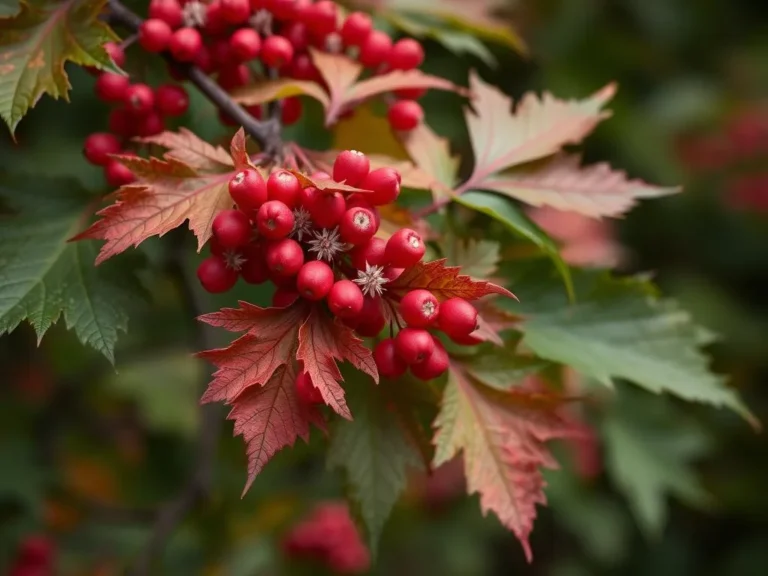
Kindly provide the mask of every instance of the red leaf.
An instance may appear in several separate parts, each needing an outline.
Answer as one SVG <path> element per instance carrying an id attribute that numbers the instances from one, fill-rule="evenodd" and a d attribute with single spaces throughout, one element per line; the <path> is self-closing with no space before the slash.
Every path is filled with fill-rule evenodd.
<path id="1" fill-rule="evenodd" d="M 486 341 L 491 342 L 499 346 L 504 346 L 504 342 L 499 334 L 499 332 L 513 328 L 518 325 L 521 319 L 517 316 L 505 310 L 499 308 L 494 305 L 492 300 L 485 299 L 473 304 L 478 312 L 478 329 L 471 335 Z"/>
<path id="2" fill-rule="evenodd" d="M 247 151 L 245 133 L 243 128 L 241 127 L 236 133 L 231 142 L 230 147 L 230 151 L 236 170 L 240 170 L 250 168 L 255 168 Z"/>
<path id="3" fill-rule="evenodd" d="M 441 301 L 458 296 L 467 300 L 474 300 L 490 294 L 497 294 L 511 297 L 515 297 L 509 290 L 487 281 L 474 280 L 468 276 L 460 274 L 461 268 L 457 267 L 445 266 L 446 259 L 441 259 L 425 263 L 421 262 L 405 271 L 393 282 L 387 285 L 387 289 L 401 295 L 411 290 L 418 289 L 425 289 L 430 291 Z"/>
<path id="4" fill-rule="evenodd" d="M 332 178 L 311 178 L 307 175 L 297 170 L 287 170 L 297 177 L 302 187 L 314 187 L 321 191 L 332 192 L 340 192 L 348 194 L 359 193 L 365 194 L 373 191 L 358 188 L 334 181 Z"/>
<path id="5" fill-rule="evenodd" d="M 232 158 L 222 147 L 215 147 L 199 138 L 192 132 L 183 127 L 176 133 L 167 131 L 151 137 L 140 138 L 136 139 L 142 143 L 155 144 L 168 149 L 163 158 L 169 159 L 173 158 L 201 172 L 214 172 L 231 171 L 233 166 Z"/>

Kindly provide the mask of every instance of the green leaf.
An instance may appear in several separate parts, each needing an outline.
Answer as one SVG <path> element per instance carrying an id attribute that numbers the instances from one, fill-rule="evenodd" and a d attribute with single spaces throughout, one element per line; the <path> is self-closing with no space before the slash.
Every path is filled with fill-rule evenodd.
<path id="1" fill-rule="evenodd" d="M 533 222 L 510 200 L 494 193 L 470 190 L 454 198 L 456 202 L 487 215 L 501 222 L 514 233 L 532 242 L 552 259 L 566 286 L 566 290 L 569 298 L 574 299 L 574 289 L 570 269 L 561 257 L 557 244 L 540 228 Z"/>
<path id="2" fill-rule="evenodd" d="M 21 5 L 21 12 L 14 18 L 0 20 L 0 115 L 13 133 L 19 121 L 45 92 L 55 98 L 67 98 L 70 86 L 64 64 L 69 61 L 82 65 L 119 72 L 103 47 L 104 43 L 118 39 L 107 25 L 98 18 L 107 0 L 28 0 Z"/>
<path id="3" fill-rule="evenodd" d="M 19 0 L 0 0 L 0 18 L 8 18 L 16 16 L 19 12 L 21 8 Z"/>
<path id="4" fill-rule="evenodd" d="M 93 262 L 98 250 L 93 242 L 67 242 L 83 225 L 85 212 L 93 199 L 82 192 L 74 181 L 48 180 L 28 176 L 14 179 L 0 188 L 0 197 L 5 197 L 20 214 L 4 217 L 0 223 L 0 334 L 12 331 L 25 319 L 32 325 L 40 340 L 48 329 L 63 313 L 68 329 L 73 329 L 82 342 L 93 347 L 113 362 L 118 331 L 127 329 L 127 316 L 124 308 L 140 290 L 138 283 L 129 271 L 115 263 L 95 268 Z"/>
<path id="5" fill-rule="evenodd" d="M 517 342 L 510 342 L 504 347 L 492 347 L 464 362 L 465 368 L 470 375 L 487 385 L 500 390 L 508 390 L 521 384 L 526 377 L 539 372 L 552 365 L 547 361 L 530 355 L 521 355 L 516 352 Z"/>
<path id="6" fill-rule="evenodd" d="M 500 259 L 499 250 L 500 246 L 498 242 L 483 240 L 465 239 L 455 235 L 451 235 L 445 244 L 443 254 L 450 266 L 462 266 L 462 273 L 474 278 L 487 279 L 495 272 Z"/>

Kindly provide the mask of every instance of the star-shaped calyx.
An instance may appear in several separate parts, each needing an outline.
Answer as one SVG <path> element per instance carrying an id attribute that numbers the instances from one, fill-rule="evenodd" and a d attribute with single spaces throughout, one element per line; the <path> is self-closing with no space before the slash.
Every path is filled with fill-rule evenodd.
<path id="1" fill-rule="evenodd" d="M 329 262 L 333 262 L 334 258 L 345 249 L 345 245 L 340 238 L 338 227 L 331 229 L 326 228 L 321 230 L 312 232 L 314 239 L 307 242 L 310 246 L 309 251 L 317 254 L 317 260 L 325 260 Z"/>
<path id="2" fill-rule="evenodd" d="M 381 266 L 373 266 L 367 263 L 365 271 L 358 271 L 358 278 L 352 281 L 361 287 L 363 294 L 367 296 L 381 296 L 385 290 L 384 286 L 389 280 L 384 274 L 384 268 Z"/>
<path id="3" fill-rule="evenodd" d="M 206 6 L 204 3 L 197 0 L 193 0 L 185 4 L 183 8 L 182 15 L 184 26 L 189 27 L 203 27 L 206 23 Z"/>
<path id="4" fill-rule="evenodd" d="M 295 237 L 297 241 L 301 242 L 304 236 L 308 236 L 311 234 L 312 224 L 310 214 L 303 206 L 293 210 L 294 222 L 294 226 L 290 237 Z"/>

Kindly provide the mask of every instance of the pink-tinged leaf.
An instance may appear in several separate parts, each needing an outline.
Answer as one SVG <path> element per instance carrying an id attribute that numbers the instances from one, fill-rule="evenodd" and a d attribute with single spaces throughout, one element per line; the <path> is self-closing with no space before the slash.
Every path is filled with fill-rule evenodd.
<path id="1" fill-rule="evenodd" d="M 157 135 L 143 138 L 136 138 L 137 141 L 148 144 L 155 144 L 167 149 L 164 158 L 168 159 L 172 158 L 201 172 L 219 172 L 232 170 L 233 162 L 229 154 L 221 147 L 212 145 L 199 138 L 193 132 L 181 127 L 178 132 L 163 132 Z"/>
<path id="2" fill-rule="evenodd" d="M 232 138 L 230 146 L 230 151 L 236 170 L 241 170 L 250 168 L 255 169 L 253 164 L 247 151 L 246 140 L 244 129 L 241 127 Z"/>
<path id="3" fill-rule="evenodd" d="M 314 187 L 321 191 L 332 192 L 340 192 L 348 194 L 359 193 L 364 194 L 372 191 L 351 186 L 337 182 L 329 178 L 311 178 L 307 175 L 297 170 L 287 170 L 297 177 L 302 187 Z"/>
<path id="4" fill-rule="evenodd" d="M 619 216 L 630 210 L 638 199 L 658 197 L 679 192 L 681 188 L 653 186 L 639 180 L 629 180 L 623 171 L 613 170 L 606 162 L 582 167 L 579 156 L 561 155 L 544 165 L 532 169 L 490 176 L 484 180 L 482 187 L 517 199 L 536 207 L 547 206 L 558 210 L 574 212 L 594 218 Z"/>
<path id="5" fill-rule="evenodd" d="M 319 101 L 325 109 L 330 105 L 330 99 L 323 87 L 314 82 L 285 78 L 262 82 L 235 90 L 231 95 L 234 100 L 244 106 L 252 106 L 300 95 L 306 95 Z"/>
<path id="6" fill-rule="evenodd" d="M 437 467 L 463 452 L 464 464 L 468 493 L 478 493 L 483 514 L 491 511 L 496 514 L 504 526 L 511 530 L 522 544 L 528 561 L 533 559 L 528 539 L 536 516 L 536 505 L 547 503 L 543 490 L 545 485 L 540 468 L 557 468 L 557 463 L 545 444 L 552 439 L 575 437 L 579 432 L 558 412 L 566 400 L 559 395 L 531 391 L 525 387 L 518 387 L 508 391 L 502 391 L 488 386 L 469 376 L 460 364 L 452 363 L 441 409 L 435 421 L 436 433 L 434 439 L 436 449 L 433 465 Z"/>
<path id="7" fill-rule="evenodd" d="M 609 85 L 585 100 L 559 100 L 547 92 L 540 97 L 530 93 L 524 96 L 512 114 L 512 100 L 496 88 L 483 82 L 474 72 L 470 78 L 470 87 L 474 97 L 472 104 L 474 111 L 467 110 L 465 114 L 475 158 L 474 172 L 462 189 L 477 188 L 491 175 L 504 169 L 552 155 L 560 151 L 564 145 L 578 143 L 592 131 L 599 122 L 611 114 L 602 108 L 614 94 L 616 89 L 614 84 Z"/>
<path id="8" fill-rule="evenodd" d="M 460 160 L 457 156 L 451 154 L 449 141 L 433 132 L 426 123 L 422 123 L 415 129 L 409 132 L 399 132 L 399 137 L 410 157 L 419 169 L 430 176 L 432 180 L 429 185 L 435 201 L 439 200 L 451 195 L 456 183 Z"/>
<path id="9" fill-rule="evenodd" d="M 330 100 L 327 108 L 327 112 L 333 109 L 338 109 L 343 102 L 363 71 L 363 66 L 358 62 L 342 54 L 334 54 L 310 48 L 310 53 L 313 63 L 320 73 L 328 89 Z"/>
<path id="10" fill-rule="evenodd" d="M 499 333 L 503 331 L 511 329 L 515 327 L 521 322 L 521 318 L 513 314 L 494 305 L 493 300 L 486 298 L 474 303 L 474 305 L 478 312 L 478 328 L 471 335 L 485 341 L 490 342 L 498 346 L 504 346 L 504 342 Z"/>
<path id="11" fill-rule="evenodd" d="M 323 313 L 318 309 L 314 309 L 298 331 L 299 343 L 296 358 L 302 362 L 304 371 L 308 373 L 314 385 L 321 393 L 326 404 L 343 417 L 351 420 L 352 416 L 346 403 L 344 391 L 339 383 L 344 380 L 336 363 L 337 360 L 346 360 L 358 369 L 371 376 L 378 384 L 378 372 L 370 350 L 364 346 L 361 340 L 355 336 L 352 330 Z"/>
<path id="12" fill-rule="evenodd" d="M 446 266 L 446 259 L 441 259 L 425 263 L 421 262 L 406 270 L 395 280 L 386 286 L 387 290 L 402 295 L 411 290 L 418 289 L 425 289 L 430 291 L 441 301 L 456 297 L 473 300 L 492 294 L 496 294 L 514 298 L 513 294 L 505 288 L 487 281 L 475 280 L 468 276 L 460 274 L 462 268 Z"/>
<path id="13" fill-rule="evenodd" d="M 265 385 L 279 368 L 294 361 L 298 343 L 299 329 L 309 310 L 302 302 L 286 308 L 264 308 L 241 302 L 241 309 L 227 309 L 200 317 L 200 321 L 232 331 L 247 332 L 227 347 L 200 352 L 198 356 L 212 362 L 217 368 L 212 381 L 201 399 L 203 403 L 221 401 L 231 403 L 250 387 Z"/>

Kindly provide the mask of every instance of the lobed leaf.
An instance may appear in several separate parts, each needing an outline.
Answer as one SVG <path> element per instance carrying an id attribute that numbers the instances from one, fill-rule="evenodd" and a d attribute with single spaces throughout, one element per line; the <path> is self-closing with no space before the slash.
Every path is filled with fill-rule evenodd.
<path id="1" fill-rule="evenodd" d="M 437 201 L 447 196 L 452 196 L 457 181 L 460 159 L 456 156 L 451 155 L 450 146 L 448 139 L 440 137 L 430 129 L 426 123 L 422 123 L 412 131 L 399 133 L 400 140 L 418 169 L 431 177 L 429 188 L 432 192 L 434 200 Z"/>
<path id="2" fill-rule="evenodd" d="M 330 103 L 328 95 L 322 86 L 314 82 L 286 78 L 261 82 L 236 89 L 231 95 L 234 100 L 244 106 L 252 106 L 300 95 L 306 95 L 319 101 L 326 109 Z"/>
<path id="3" fill-rule="evenodd" d="M 457 267 L 446 266 L 446 259 L 441 259 L 425 263 L 421 262 L 412 267 L 407 269 L 396 279 L 387 285 L 387 289 L 397 294 L 402 295 L 411 290 L 418 289 L 425 289 L 431 291 L 440 301 L 455 297 L 473 300 L 492 294 L 514 297 L 507 289 L 487 281 L 474 280 L 468 276 L 460 274 L 461 269 Z"/>
<path id="4" fill-rule="evenodd" d="M 445 242 L 443 253 L 449 265 L 460 267 L 463 273 L 475 279 L 487 279 L 496 272 L 500 258 L 500 246 L 498 242 L 486 240 L 477 240 L 473 238 L 462 238 L 452 234 Z"/>
<path id="5" fill-rule="evenodd" d="M 168 149 L 164 156 L 167 160 L 174 159 L 200 172 L 214 172 L 231 171 L 233 166 L 232 158 L 222 147 L 211 145 L 198 137 L 188 129 L 181 127 L 178 132 L 172 132 L 166 131 L 154 136 L 136 139 L 142 143 L 155 144 Z"/>

